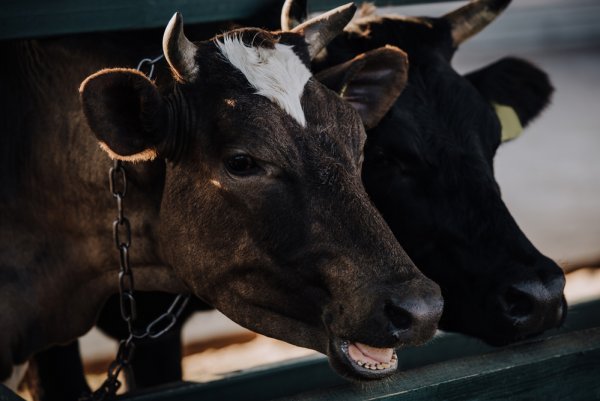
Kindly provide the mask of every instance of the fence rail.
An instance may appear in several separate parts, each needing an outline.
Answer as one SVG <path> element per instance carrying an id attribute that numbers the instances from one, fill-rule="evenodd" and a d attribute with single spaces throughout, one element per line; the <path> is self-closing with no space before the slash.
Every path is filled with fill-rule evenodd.
<path id="1" fill-rule="evenodd" d="M 313 357 L 234 374 L 224 379 L 207 383 L 188 383 L 123 397 L 121 401 L 165 401 L 170 400 L 187 401 L 200 400 L 207 401 L 228 400 L 247 401 L 270 400 L 317 401 L 391 400 L 404 401 L 469 400 L 554 400 L 567 401 L 600 399 L 600 299 L 571 307 L 567 319 L 562 328 L 547 332 L 544 336 L 503 348 L 493 348 L 471 338 L 455 334 L 444 334 L 424 346 L 399 352 L 398 357 L 403 370 L 388 380 L 364 384 L 352 384 L 342 379 L 330 369 L 325 357 Z"/>
<path id="2" fill-rule="evenodd" d="M 105 0 L 99 1 L 81 0 L 4 0 L 0 6 L 0 39 L 41 37 L 75 33 L 164 27 L 174 12 L 179 11 L 183 13 L 186 23 L 198 23 L 242 19 L 261 15 L 265 13 L 280 10 L 284 0 L 127 0 Z M 326 10 L 345 3 L 351 0 L 309 0 L 309 8 L 313 11 Z M 440 2 L 444 0 L 375 0 L 376 4 L 382 6 Z"/>

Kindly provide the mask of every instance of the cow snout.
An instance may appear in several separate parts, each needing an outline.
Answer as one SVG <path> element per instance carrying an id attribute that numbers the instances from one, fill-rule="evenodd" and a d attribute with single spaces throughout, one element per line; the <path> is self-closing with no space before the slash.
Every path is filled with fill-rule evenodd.
<path id="1" fill-rule="evenodd" d="M 395 351 L 405 346 L 419 345 L 431 339 L 436 331 L 442 314 L 443 302 L 439 286 L 433 282 L 424 278 L 419 278 L 400 282 L 383 281 L 360 287 L 361 296 L 356 296 L 356 291 L 344 294 L 327 307 L 324 316 L 324 321 L 331 336 L 328 352 L 332 365 L 340 373 L 352 379 L 367 380 L 380 378 L 392 374 L 402 363 Z"/>
<path id="2" fill-rule="evenodd" d="M 340 294 L 325 310 L 324 319 L 325 324 L 333 335 L 344 340 L 357 341 L 374 347 L 385 348 L 391 348 L 421 344 L 432 338 L 436 331 L 443 311 L 443 300 L 439 286 L 435 282 L 425 279 L 414 279 L 399 283 L 374 283 L 368 286 L 361 287 L 361 296 L 351 293 Z"/>
<path id="3" fill-rule="evenodd" d="M 443 310 L 443 301 L 438 291 L 432 290 L 429 294 L 425 295 L 421 294 L 415 297 L 397 296 L 391 297 L 385 301 L 384 314 L 389 322 L 389 330 L 390 334 L 398 343 L 416 345 L 423 343 L 432 337 L 437 329 Z"/>
<path id="4" fill-rule="evenodd" d="M 508 326 L 513 330 L 514 339 L 525 338 L 557 326 L 563 321 L 566 313 L 566 304 L 562 291 L 564 287 L 564 276 L 560 275 L 544 281 L 540 280 L 524 280 L 511 283 L 501 290 L 498 300 L 503 318 Z"/>
<path id="5" fill-rule="evenodd" d="M 418 278 L 395 286 L 386 286 L 373 292 L 380 295 L 374 298 L 372 304 L 365 310 L 362 318 L 357 322 L 361 327 L 361 332 L 374 329 L 379 334 L 375 336 L 373 345 L 380 345 L 390 347 L 400 347 L 408 345 L 417 345 L 422 344 L 431 339 L 437 330 L 439 321 L 442 315 L 444 303 L 439 286 L 431 280 Z"/>

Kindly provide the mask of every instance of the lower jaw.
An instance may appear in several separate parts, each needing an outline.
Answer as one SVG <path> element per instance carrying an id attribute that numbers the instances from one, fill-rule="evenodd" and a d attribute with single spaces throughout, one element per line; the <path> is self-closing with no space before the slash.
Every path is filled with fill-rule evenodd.
<path id="1" fill-rule="evenodd" d="M 397 371 L 398 365 L 397 357 L 395 351 L 392 359 L 389 363 L 389 367 L 376 366 L 365 364 L 362 365 L 350 357 L 348 353 L 348 346 L 349 342 L 344 340 L 331 340 L 328 354 L 330 363 L 334 370 L 339 374 L 351 380 L 360 381 L 364 381 L 379 380 L 387 377 L 393 374 Z"/>

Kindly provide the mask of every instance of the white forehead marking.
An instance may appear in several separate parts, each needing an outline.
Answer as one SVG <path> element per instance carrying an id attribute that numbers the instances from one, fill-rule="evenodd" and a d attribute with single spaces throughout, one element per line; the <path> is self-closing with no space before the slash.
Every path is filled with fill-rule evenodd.
<path id="1" fill-rule="evenodd" d="M 262 95 L 278 105 L 303 126 L 307 124 L 301 104 L 301 99 L 305 85 L 311 76 L 310 72 L 293 50 L 291 46 L 277 43 L 273 49 L 247 46 L 243 43 L 238 35 L 225 35 L 222 41 L 215 41 L 218 47 L 230 63 L 243 73 L 250 84 L 257 90 L 257 94 Z"/>

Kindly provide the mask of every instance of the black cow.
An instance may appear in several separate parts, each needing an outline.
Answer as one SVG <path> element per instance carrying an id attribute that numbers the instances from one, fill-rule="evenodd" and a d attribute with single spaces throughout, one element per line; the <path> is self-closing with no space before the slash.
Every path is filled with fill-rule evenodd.
<path id="1" fill-rule="evenodd" d="M 122 34 L 110 41 L 87 37 L 49 40 L 9 46 L 1 74 L 3 117 L 2 150 L 7 169 L 2 170 L 0 245 L 0 379 L 5 380 L 16 366 L 49 345 L 68 341 L 90 329 L 104 300 L 117 290 L 118 257 L 109 231 L 115 205 L 106 188 L 107 154 L 128 163 L 127 213 L 132 222 L 133 242 L 130 254 L 137 289 L 149 291 L 190 292 L 252 330 L 328 354 L 338 373 L 359 379 L 381 378 L 397 370 L 393 347 L 422 343 L 433 336 L 443 307 L 439 287 L 416 269 L 368 198 L 361 181 L 360 164 L 366 136 L 359 113 L 310 76 L 309 61 L 347 24 L 354 12 L 354 6 L 344 6 L 285 33 L 249 28 L 235 30 L 195 44 L 184 37 L 181 17 L 176 13 L 164 33 L 163 50 L 172 74 L 155 84 L 139 71 L 123 68 L 96 70 L 106 65 L 134 65 L 148 50 L 132 46 Z M 383 48 L 370 56 L 376 65 L 380 57 L 393 70 L 370 84 L 391 90 L 384 103 L 399 93 L 405 74 L 394 69 L 405 62 L 403 52 Z M 361 112 L 363 118 L 390 105 L 370 102 Z M 80 101 L 74 91 L 80 81 Z"/>
<path id="2" fill-rule="evenodd" d="M 364 102 L 364 94 L 338 84 L 340 74 L 351 81 L 346 64 L 358 54 L 387 45 L 397 46 L 409 55 L 408 84 L 389 113 L 368 133 L 362 177 L 368 193 L 399 241 L 419 268 L 441 286 L 445 302 L 441 328 L 473 335 L 491 344 L 501 345 L 534 335 L 559 325 L 565 317 L 566 305 L 563 295 L 564 274 L 556 264 L 537 250 L 519 228 L 502 200 L 499 187 L 494 177 L 493 158 L 504 134 L 509 135 L 518 125 L 527 126 L 549 102 L 553 89 L 545 73 L 526 61 L 513 58 L 505 58 L 476 72 L 461 77 L 451 66 L 452 57 L 461 43 L 484 28 L 509 4 L 511 0 L 476 0 L 440 18 L 390 16 L 386 17 L 368 16 L 356 20 L 319 55 L 313 65 L 319 79 L 351 100 Z M 288 29 L 305 18 L 306 2 L 287 0 L 282 17 L 282 27 Z M 498 117 L 497 109 L 505 116 L 504 127 Z"/>

